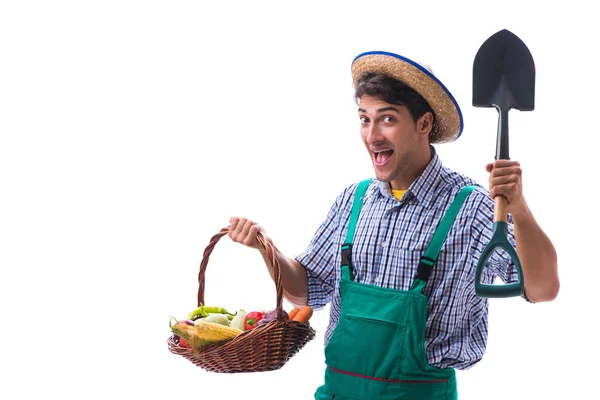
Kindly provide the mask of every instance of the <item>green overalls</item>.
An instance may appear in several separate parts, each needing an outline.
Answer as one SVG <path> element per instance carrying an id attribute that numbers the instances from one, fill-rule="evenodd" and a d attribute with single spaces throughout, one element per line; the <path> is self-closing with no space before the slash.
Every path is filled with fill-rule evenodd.
<path id="1" fill-rule="evenodd" d="M 362 198 L 371 180 L 360 182 L 356 192 L 345 243 L 342 247 L 342 270 L 339 288 L 341 299 L 341 312 L 339 321 L 325 349 L 326 370 L 323 385 L 318 388 L 315 394 L 317 400 L 333 399 L 388 400 L 454 400 L 458 398 L 456 381 L 454 369 L 437 369 L 428 364 L 425 349 L 425 333 L 427 313 L 427 296 L 422 293 L 446 237 L 465 199 L 475 187 L 467 186 L 460 191 L 442 219 L 428 247 L 421 258 L 416 276 L 409 291 L 397 290 L 353 281 L 351 251 L 355 227 L 362 204 Z"/>

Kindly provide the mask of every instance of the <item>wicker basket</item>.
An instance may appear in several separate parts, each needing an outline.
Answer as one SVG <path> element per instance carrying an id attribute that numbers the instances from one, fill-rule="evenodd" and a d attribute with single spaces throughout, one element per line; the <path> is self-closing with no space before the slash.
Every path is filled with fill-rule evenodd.
<path id="1" fill-rule="evenodd" d="M 277 316 L 276 320 L 242 333 L 236 337 L 204 347 L 197 354 L 190 348 L 179 347 L 179 338 L 173 334 L 168 340 L 168 347 L 171 352 L 187 359 L 197 366 L 210 372 L 231 373 L 272 371 L 281 368 L 293 356 L 311 340 L 315 337 L 315 331 L 310 325 L 287 319 L 282 307 L 283 289 L 281 284 L 280 267 L 271 244 L 259 232 L 257 239 L 267 252 L 268 258 L 273 268 L 277 296 L 276 300 Z M 223 228 L 220 232 L 212 237 L 204 252 L 199 274 L 198 306 L 204 303 L 205 273 L 209 257 L 216 244 L 221 237 L 227 234 L 230 228 Z"/>

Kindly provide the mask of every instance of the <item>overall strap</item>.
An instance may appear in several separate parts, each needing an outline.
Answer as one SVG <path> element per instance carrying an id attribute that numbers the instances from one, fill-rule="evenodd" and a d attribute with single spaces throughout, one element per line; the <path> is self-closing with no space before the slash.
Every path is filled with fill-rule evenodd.
<path id="1" fill-rule="evenodd" d="M 352 244 L 357 221 L 359 216 L 362 205 L 362 198 L 366 192 L 367 189 L 372 180 L 372 178 L 360 181 L 355 192 L 348 228 L 345 241 L 341 247 L 341 257 L 342 277 L 345 279 L 351 279 L 353 267 L 351 259 L 352 249 Z"/>
<path id="2" fill-rule="evenodd" d="M 461 189 L 446 212 L 439 224 L 429 244 L 420 260 L 415 278 L 411 290 L 416 290 L 421 291 L 425 286 L 429 278 L 440 251 L 455 220 L 464 202 L 472 191 L 478 186 L 466 186 Z"/>

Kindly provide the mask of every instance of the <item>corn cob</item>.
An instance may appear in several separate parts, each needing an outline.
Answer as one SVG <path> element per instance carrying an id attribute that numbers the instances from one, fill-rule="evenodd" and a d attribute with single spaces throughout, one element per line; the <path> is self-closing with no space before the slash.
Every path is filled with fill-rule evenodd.
<path id="1" fill-rule="evenodd" d="M 184 322 L 180 322 L 176 320 L 175 324 L 169 323 L 170 327 L 174 334 L 185 339 L 188 343 L 194 335 L 195 331 L 195 327 Z"/>
<path id="2" fill-rule="evenodd" d="M 213 343 L 233 338 L 237 336 L 243 332 L 241 330 L 220 324 L 206 321 L 197 320 L 194 327 L 196 332 L 196 336 L 197 336 L 202 340 Z"/>
<path id="3" fill-rule="evenodd" d="M 225 340 L 233 338 L 242 333 L 243 331 L 223 325 L 199 320 L 193 326 L 189 325 L 184 322 L 177 322 L 173 325 L 170 325 L 173 332 L 177 335 L 185 339 L 190 345 L 192 349 L 196 352 L 203 347 Z"/>

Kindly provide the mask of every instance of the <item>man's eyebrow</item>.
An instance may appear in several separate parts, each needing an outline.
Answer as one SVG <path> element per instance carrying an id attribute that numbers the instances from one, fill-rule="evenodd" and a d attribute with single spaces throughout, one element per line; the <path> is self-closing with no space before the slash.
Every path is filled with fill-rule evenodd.
<path id="1" fill-rule="evenodd" d="M 390 106 L 386 107 L 384 107 L 376 110 L 377 113 L 380 113 L 388 111 L 394 111 L 398 113 L 399 113 L 399 110 L 397 108 Z M 361 112 L 365 113 L 368 112 L 364 109 L 359 107 L 357 112 Z"/>

